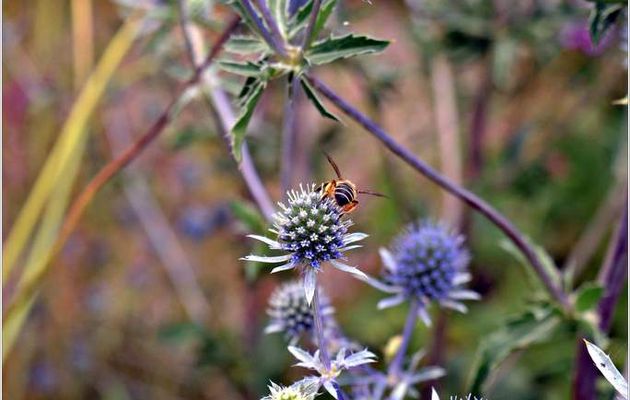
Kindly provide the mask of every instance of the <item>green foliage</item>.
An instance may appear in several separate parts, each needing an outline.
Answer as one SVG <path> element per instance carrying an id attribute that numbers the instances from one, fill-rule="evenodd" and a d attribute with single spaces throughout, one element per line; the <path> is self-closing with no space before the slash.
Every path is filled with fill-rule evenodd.
<path id="1" fill-rule="evenodd" d="M 314 43 L 312 47 L 305 53 L 305 57 L 311 64 L 318 65 L 326 64 L 340 59 L 352 57 L 364 54 L 377 53 L 382 51 L 389 45 L 388 41 L 375 39 L 365 36 L 356 36 L 352 33 L 341 37 L 330 37 L 321 41 Z"/>
<path id="2" fill-rule="evenodd" d="M 587 283 L 582 286 L 576 291 L 575 296 L 575 308 L 577 312 L 584 312 L 588 311 L 592 309 L 597 305 L 603 294 L 604 290 L 600 285 L 593 283 Z"/>
<path id="3" fill-rule="evenodd" d="M 339 118 L 328 110 L 323 104 L 317 95 L 314 89 L 306 79 L 302 78 L 301 77 L 300 82 L 305 93 L 307 97 L 313 104 L 319 112 L 323 117 L 331 119 L 335 121 L 339 121 Z"/>
<path id="4" fill-rule="evenodd" d="M 483 339 L 480 344 L 474 364 L 472 368 L 469 382 L 469 391 L 473 393 L 483 393 L 485 384 L 490 376 L 508 356 L 516 351 L 525 349 L 532 345 L 541 343 L 550 339 L 552 334 L 561 323 L 561 318 L 555 308 L 549 304 L 543 304 L 531 308 L 523 314 L 508 321 L 500 328 Z"/>
<path id="5" fill-rule="evenodd" d="M 261 97 L 266 85 L 266 81 L 256 80 L 242 98 L 242 106 L 238 117 L 231 131 L 231 144 L 232 152 L 236 160 L 240 162 L 242 155 L 241 151 L 248 125 L 254 112 L 256 106 Z"/>
<path id="6" fill-rule="evenodd" d="M 591 37 L 594 43 L 598 44 L 602 38 L 613 25 L 626 8 L 627 6 L 625 1 L 603 0 L 597 0 L 591 13 L 589 23 L 589 29 Z"/>

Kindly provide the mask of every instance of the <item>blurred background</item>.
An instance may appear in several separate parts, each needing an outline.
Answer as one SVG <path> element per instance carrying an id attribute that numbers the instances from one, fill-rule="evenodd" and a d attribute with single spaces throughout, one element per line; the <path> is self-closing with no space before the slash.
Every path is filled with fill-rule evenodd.
<path id="1" fill-rule="evenodd" d="M 350 30 L 394 41 L 382 55 L 360 57 L 315 70 L 315 74 L 381 124 L 417 155 L 490 202 L 551 255 L 558 265 L 575 269 L 573 287 L 596 276 L 623 207 L 627 188 L 627 107 L 612 104 L 627 94 L 627 25 L 618 22 L 595 46 L 588 35 L 589 3 L 580 1 L 438 0 L 343 0 L 328 27 L 338 35 Z M 9 399 L 256 399 L 264 395 L 269 380 L 287 384 L 301 376 L 279 335 L 263 335 L 268 295 L 289 273 L 270 276 L 265 268 L 237 260 L 255 250 L 245 235 L 261 222 L 205 101 L 194 98 L 159 137 L 133 164 L 98 193 L 48 274 L 10 353 L 4 357 L 3 394 Z M 149 128 L 191 71 L 180 29 L 176 1 L 30 0 L 3 3 L 3 241 L 12 233 L 12 227 L 93 68 L 111 48 L 113 39 L 133 13 L 148 12 L 140 33 L 117 48 L 121 59 L 81 129 L 86 139 L 75 147 L 76 173 L 53 185 L 51 197 L 59 200 L 61 209 L 106 162 Z M 527 303 L 533 287 L 527 271 L 501 245 L 502 233 L 392 156 L 349 119 L 339 125 L 323 119 L 303 97 L 298 101 L 298 146 L 294 170 L 302 183 L 321 182 L 334 176 L 321 151 L 332 154 L 344 175 L 360 186 L 387 194 L 391 199 L 363 198 L 353 217 L 357 231 L 369 233 L 365 247 L 350 254 L 350 262 L 375 275 L 381 270 L 377 249 L 388 244 L 404 225 L 420 217 L 443 219 L 466 235 L 472 254 L 473 288 L 484 296 L 466 315 L 434 311 L 435 328 L 417 327 L 412 348 L 427 347 L 430 361 L 446 367 L 449 375 L 438 382 L 443 394 L 462 394 L 479 342 Z M 576 333 L 566 330 L 547 343 L 509 357 L 484 394 L 491 399 L 568 399 Z M 402 330 L 406 307 L 375 311 L 382 294 L 335 270 L 326 270 L 322 278 L 344 332 L 380 355 L 389 339 Z M 253 158 L 274 200 L 281 200 L 279 177 L 283 84 L 267 89 L 247 134 Z M 217 38 L 232 11 L 204 0 L 190 1 L 194 21 L 209 46 Z M 627 352 L 627 297 L 623 294 L 617 307 L 608 352 L 623 367 Z M 3 300 L 9 299 L 37 241 L 28 246 L 4 281 Z M 43 241 L 55 236 L 56 223 L 37 225 Z M 229 94 L 238 89 L 238 80 L 226 74 L 222 83 Z"/>

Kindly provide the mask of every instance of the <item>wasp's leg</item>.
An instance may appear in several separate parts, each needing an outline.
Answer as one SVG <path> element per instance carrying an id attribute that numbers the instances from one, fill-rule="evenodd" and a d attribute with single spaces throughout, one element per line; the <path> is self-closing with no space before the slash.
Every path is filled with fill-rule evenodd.
<path id="1" fill-rule="evenodd" d="M 323 189 L 323 197 L 329 197 L 334 198 L 334 196 L 336 188 L 336 181 L 333 180 L 328 183 L 327 183 Z"/>
<path id="2" fill-rule="evenodd" d="M 344 205 L 341 209 L 343 213 L 349 213 L 353 211 L 358 205 L 360 203 L 356 200 L 353 200 L 351 203 Z"/>

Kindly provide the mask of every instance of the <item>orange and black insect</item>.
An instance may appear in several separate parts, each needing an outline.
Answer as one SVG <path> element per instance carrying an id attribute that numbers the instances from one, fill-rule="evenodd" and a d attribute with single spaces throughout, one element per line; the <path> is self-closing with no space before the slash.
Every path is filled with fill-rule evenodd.
<path id="1" fill-rule="evenodd" d="M 317 190 L 322 192 L 322 198 L 328 197 L 334 200 L 341 209 L 343 213 L 351 213 L 359 204 L 357 198 L 359 194 L 367 194 L 380 197 L 388 197 L 382 194 L 365 190 L 358 190 L 355 184 L 349 180 L 343 178 L 338 167 L 331 157 L 327 153 L 323 153 L 326 155 L 328 161 L 334 170 L 338 179 L 334 179 L 323 183 L 321 185 Z"/>

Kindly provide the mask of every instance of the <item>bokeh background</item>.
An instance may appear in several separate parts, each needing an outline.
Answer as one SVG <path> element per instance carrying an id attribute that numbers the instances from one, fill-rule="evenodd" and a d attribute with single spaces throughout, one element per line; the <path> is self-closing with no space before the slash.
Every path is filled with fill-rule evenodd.
<path id="1" fill-rule="evenodd" d="M 336 34 L 351 30 L 394 41 L 383 55 L 361 57 L 316 70 L 316 74 L 382 125 L 419 156 L 495 205 L 535 242 L 545 247 L 559 266 L 577 265 L 574 286 L 595 277 L 624 204 L 627 183 L 627 107 L 612 104 L 627 93 L 627 26 L 616 24 L 596 47 L 588 36 L 588 2 L 551 0 L 499 1 L 343 0 L 329 25 Z M 268 380 L 288 383 L 300 376 L 281 337 L 263 335 L 267 297 L 290 273 L 271 277 L 266 269 L 237 260 L 254 249 L 244 236 L 256 221 L 248 193 L 203 100 L 193 98 L 159 139 L 97 195 L 57 259 L 3 368 L 3 394 L 9 399 L 256 399 L 265 393 Z M 152 16 L 116 71 L 86 125 L 87 135 L 71 197 L 109 160 L 153 122 L 191 71 L 178 23 L 177 5 L 174 1 L 30 0 L 3 3 L 3 240 L 8 234 L 90 71 L 132 9 L 148 5 Z M 446 367 L 449 375 L 438 382 L 443 394 L 461 394 L 479 342 L 528 302 L 533 286 L 526 270 L 501 245 L 503 236 L 497 229 L 385 151 L 352 121 L 336 124 L 323 119 L 303 97 L 298 106 L 299 134 L 295 170 L 303 183 L 323 181 L 333 177 L 321 150 L 331 153 L 346 176 L 362 187 L 388 194 L 391 199 L 363 198 L 353 217 L 357 230 L 370 234 L 365 247 L 350 255 L 351 262 L 376 275 L 381 267 L 377 252 L 407 223 L 421 217 L 444 219 L 464 232 L 472 253 L 473 288 L 484 296 L 466 315 L 434 312 L 435 328 L 417 327 L 412 347 L 426 347 L 432 360 Z M 557 334 L 549 342 L 508 357 L 485 395 L 493 399 L 568 399 L 575 348 L 575 333 Z M 375 311 L 381 294 L 336 270 L 323 273 L 324 286 L 334 303 L 342 329 L 380 355 L 389 339 L 401 331 L 406 307 Z M 267 91 L 249 129 L 249 141 L 255 163 L 274 199 L 280 201 L 279 174 L 283 86 L 277 83 Z M 226 7 L 194 0 L 195 21 L 208 44 L 214 42 L 231 13 Z M 622 367 L 627 353 L 627 297 L 623 294 L 617 307 L 609 353 Z M 24 255 L 2 288 L 5 304 L 24 263 Z M 233 76 L 222 81 L 228 93 L 238 88 Z"/>

